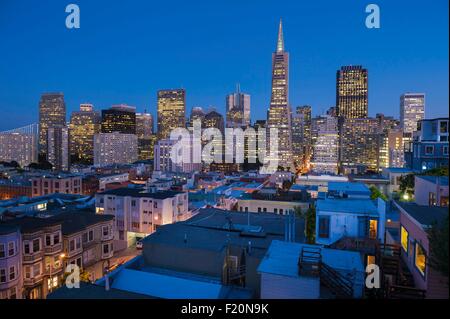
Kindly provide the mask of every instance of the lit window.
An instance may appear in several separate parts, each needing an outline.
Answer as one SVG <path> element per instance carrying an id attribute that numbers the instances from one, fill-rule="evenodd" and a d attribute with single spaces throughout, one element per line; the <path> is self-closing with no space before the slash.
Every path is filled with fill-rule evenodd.
<path id="1" fill-rule="evenodd" d="M 409 234 L 407 230 L 402 226 L 401 227 L 401 245 L 406 254 L 408 254 L 408 248 Z"/>
<path id="2" fill-rule="evenodd" d="M 425 251 L 422 246 L 418 243 L 416 243 L 415 246 L 415 265 L 416 267 L 422 275 L 423 276 L 425 276 L 426 264 L 426 255 Z"/>

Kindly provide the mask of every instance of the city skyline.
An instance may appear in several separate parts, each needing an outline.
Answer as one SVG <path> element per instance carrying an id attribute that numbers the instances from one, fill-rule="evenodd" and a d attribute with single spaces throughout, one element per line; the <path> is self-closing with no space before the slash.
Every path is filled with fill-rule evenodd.
<path id="1" fill-rule="evenodd" d="M 343 65 L 361 65 L 369 70 L 369 117 L 381 112 L 397 118 L 401 94 L 409 92 L 423 92 L 427 95 L 426 118 L 432 118 L 447 115 L 448 96 L 448 29 L 438 27 L 449 22 L 444 15 L 449 4 L 444 1 L 422 8 L 411 3 L 407 7 L 380 1 L 382 27 L 378 30 L 365 29 L 365 4 L 337 5 L 324 0 L 319 4 L 288 4 L 287 8 L 276 10 L 269 15 L 267 11 L 273 4 L 255 10 L 256 26 L 239 22 L 223 30 L 219 20 L 212 24 L 214 18 L 224 18 L 216 12 L 225 4 L 216 4 L 205 7 L 211 15 L 198 22 L 193 22 L 184 30 L 179 30 L 181 36 L 189 31 L 196 35 L 188 41 L 181 40 L 178 47 L 164 39 L 164 32 L 172 36 L 176 26 L 163 21 L 157 34 L 145 25 L 146 20 L 151 25 L 159 21 L 157 13 L 164 9 L 163 5 L 156 5 L 153 12 L 147 12 L 154 20 L 146 19 L 135 7 L 125 8 L 124 15 L 135 14 L 137 20 L 126 25 L 102 24 L 106 21 L 94 14 L 97 6 L 84 1 L 79 1 L 82 25 L 79 30 L 67 30 L 63 25 L 65 14 L 62 7 L 48 4 L 32 13 L 17 12 L 17 22 L 3 19 L 0 33 L 6 44 L 22 48 L 22 53 L 12 56 L 6 51 L 0 52 L 3 61 L 10 61 L 0 76 L 0 108 L 12 109 L 0 119 L 0 130 L 6 130 L 37 122 L 37 105 L 41 92 L 64 92 L 68 115 L 83 103 L 92 103 L 97 111 L 121 103 L 136 106 L 138 111 L 146 109 L 156 118 L 156 93 L 159 89 L 182 87 L 186 89 L 186 113 L 189 114 L 193 106 L 216 107 L 221 114 L 225 114 L 225 98 L 239 82 L 242 90 L 252 98 L 251 122 L 264 118 L 270 102 L 270 53 L 275 50 L 274 39 L 279 18 L 283 17 L 284 39 L 291 55 L 290 78 L 290 107 L 307 104 L 312 106 L 313 115 L 319 115 L 335 103 L 335 72 Z M 48 31 L 50 36 L 62 37 L 52 44 L 62 44 L 60 51 L 37 46 L 32 55 L 24 49 L 35 42 L 35 33 Z M 38 13 L 49 19 L 48 25 L 37 27 L 35 31 L 27 29 L 26 36 L 19 31 L 10 30 L 18 22 L 31 18 Z M 354 41 L 341 40 L 341 44 L 324 31 L 331 29 L 342 32 L 351 28 Z M 423 22 L 408 23 L 408 31 L 399 37 L 406 27 L 401 25 L 406 16 L 416 15 L 425 10 Z M 80 45 L 88 45 L 100 39 L 100 45 L 92 46 L 92 54 L 66 52 Z M 424 49 L 416 49 L 409 53 L 399 49 L 412 39 L 419 41 Z M 325 9 L 347 14 L 350 21 L 323 20 L 331 16 Z M 313 16 L 302 15 L 304 22 L 297 21 L 298 14 L 289 13 L 292 9 L 315 12 Z M 119 9 L 116 5 L 108 5 L 104 13 L 116 19 Z M 151 44 L 141 44 L 143 35 L 151 43 L 161 41 L 167 50 L 160 50 Z M 2 11 L 19 10 L 23 3 L 7 3 Z M 120 44 L 118 51 L 109 51 L 107 61 L 103 61 L 100 53 L 115 48 L 114 44 Z M 212 54 L 198 61 L 198 50 L 208 50 Z M 134 41 L 125 39 L 135 28 L 140 32 Z M 304 26 L 316 17 L 323 24 L 320 28 L 313 24 Z M 240 5 L 244 13 L 253 8 L 248 2 Z M 116 34 L 121 42 L 112 43 L 105 40 Z M 150 61 L 154 57 L 163 59 L 159 67 Z M 88 66 L 92 69 L 88 78 L 82 76 Z M 234 49 L 230 46 L 233 35 L 238 45 Z M 210 20 L 209 28 L 201 28 L 201 24 Z M 196 5 L 191 5 L 190 13 L 195 16 Z M 201 74 L 188 72 L 197 66 Z M 222 54 L 218 46 L 220 42 L 224 46 Z M 395 45 L 397 51 L 388 49 L 390 45 Z M 333 52 L 323 51 L 333 45 Z M 153 71 L 144 76 L 143 71 Z M 36 59 L 43 62 L 36 66 Z M 61 58 L 66 53 L 67 61 Z M 395 16 L 401 10 L 402 16 Z M 174 16 L 181 14 L 176 10 Z M 213 63 L 217 68 L 211 70 Z M 217 37 L 211 36 L 218 31 Z"/>

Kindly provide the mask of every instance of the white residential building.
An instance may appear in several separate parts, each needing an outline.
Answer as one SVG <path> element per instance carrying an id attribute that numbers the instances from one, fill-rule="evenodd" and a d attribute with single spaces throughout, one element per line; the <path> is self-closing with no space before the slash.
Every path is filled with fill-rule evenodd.
<path id="1" fill-rule="evenodd" d="M 132 163 L 138 160 L 138 140 L 136 135 L 132 134 L 123 134 L 116 132 L 111 133 L 102 133 L 94 135 L 94 166 L 104 166 L 114 164 L 125 164 Z"/>
<path id="2" fill-rule="evenodd" d="M 369 199 L 361 199 L 327 198 L 318 200 L 316 204 L 316 244 L 325 245 L 330 245 L 345 237 L 364 239 L 378 239 L 384 243 L 384 237 L 386 218 L 386 203 L 380 197 L 376 203 Z"/>
<path id="3" fill-rule="evenodd" d="M 126 188 L 120 188 L 96 194 L 96 212 L 100 214 L 111 214 L 115 216 L 116 226 L 115 244 L 118 250 L 134 244 L 137 239 L 142 238 L 154 232 L 159 226 L 184 220 L 188 217 L 188 194 L 183 192 L 163 191 L 148 192 L 140 189 Z"/>

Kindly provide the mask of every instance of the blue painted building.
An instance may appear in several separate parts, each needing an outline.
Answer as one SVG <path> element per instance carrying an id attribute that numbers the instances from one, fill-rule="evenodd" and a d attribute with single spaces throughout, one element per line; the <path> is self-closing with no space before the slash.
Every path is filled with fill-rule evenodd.
<path id="1" fill-rule="evenodd" d="M 437 118 L 435 119 L 431 119 L 423 120 L 418 123 L 418 131 L 414 132 L 413 140 L 405 152 L 405 158 L 407 167 L 413 170 L 424 171 L 435 168 L 444 167 L 449 166 L 449 155 L 448 151 L 449 141 L 449 118 Z"/>

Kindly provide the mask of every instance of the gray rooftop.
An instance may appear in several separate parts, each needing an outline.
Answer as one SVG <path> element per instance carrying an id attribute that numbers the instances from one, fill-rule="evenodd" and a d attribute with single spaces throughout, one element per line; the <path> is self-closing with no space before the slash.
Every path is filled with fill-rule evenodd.
<path id="1" fill-rule="evenodd" d="M 439 182 L 440 185 L 443 186 L 448 186 L 449 184 L 449 177 L 447 176 L 439 176 L 421 175 L 416 175 L 416 177 L 427 181 L 436 184 Z"/>
<path id="2" fill-rule="evenodd" d="M 47 299 L 154 299 L 154 297 L 137 293 L 117 289 L 111 288 L 108 292 L 104 286 L 83 282 L 80 282 L 80 288 L 78 289 L 74 288 L 70 289 L 64 285 L 60 288 L 54 291 L 47 295 Z"/>
<path id="3" fill-rule="evenodd" d="M 98 194 L 104 195 L 127 196 L 139 198 L 146 197 L 146 198 L 163 199 L 171 198 L 176 196 L 177 195 L 182 193 L 183 192 L 169 191 L 146 192 L 141 189 L 132 188 L 124 187 L 125 188 L 120 188 L 106 191 Z"/>
<path id="4" fill-rule="evenodd" d="M 255 253 L 260 252 L 263 254 L 270 245 L 271 241 L 275 239 L 283 240 L 285 229 L 285 216 L 273 214 L 254 213 L 250 213 L 250 223 L 251 227 L 247 227 L 248 213 L 243 213 L 226 211 L 212 208 L 201 209 L 197 215 L 186 221 L 159 227 L 157 231 L 144 239 L 144 243 L 154 243 L 199 249 L 211 250 L 219 252 L 223 250 L 228 244 L 241 247 L 247 247 L 250 240 Z M 300 220 L 296 221 L 296 240 L 302 242 L 304 237 L 303 232 L 304 223 Z"/>
<path id="5" fill-rule="evenodd" d="M 340 213 L 369 214 L 378 214 L 378 210 L 373 200 L 367 199 L 334 199 L 328 198 L 326 199 L 321 199 L 317 200 L 316 207 L 317 211 L 340 212 Z"/>
<path id="6" fill-rule="evenodd" d="M 449 211 L 447 207 L 427 206 L 421 206 L 414 203 L 396 202 L 400 207 L 403 210 L 422 225 L 426 227 L 433 225 L 435 223 L 441 224 L 445 219 L 447 216 L 448 218 Z"/>

